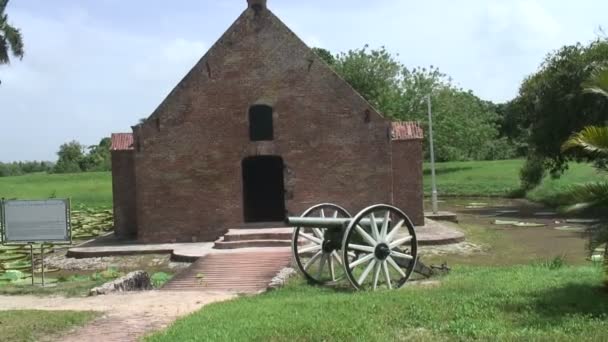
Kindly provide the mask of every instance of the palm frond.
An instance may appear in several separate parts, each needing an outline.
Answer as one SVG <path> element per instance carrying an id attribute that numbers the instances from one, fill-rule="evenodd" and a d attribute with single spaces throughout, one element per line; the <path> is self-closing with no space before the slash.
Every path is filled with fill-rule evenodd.
<path id="1" fill-rule="evenodd" d="M 579 148 L 590 154 L 595 154 L 608 155 L 608 126 L 604 127 L 596 126 L 588 126 L 579 132 L 572 135 L 562 146 L 562 151 L 564 152 L 572 149 Z"/>
<path id="2" fill-rule="evenodd" d="M 608 70 L 607 66 L 602 68 L 597 68 L 593 71 L 589 80 L 583 83 L 583 87 L 585 92 L 590 93 L 601 95 L 608 98 Z"/>
<path id="3" fill-rule="evenodd" d="M 599 181 L 573 186 L 567 194 L 566 196 L 570 199 L 570 203 L 575 203 L 566 208 L 565 212 L 576 213 L 580 213 L 592 211 L 596 211 L 603 216 L 608 216 L 608 181 Z"/>
<path id="4" fill-rule="evenodd" d="M 10 25 L 6 24 L 2 29 L 4 33 L 4 38 L 8 44 L 12 52 L 15 57 L 23 58 L 24 53 L 22 36 L 20 30 Z"/>
<path id="5" fill-rule="evenodd" d="M 0 0 L 0 14 L 1 16 L 4 12 L 8 3 L 8 0 Z"/>
<path id="6" fill-rule="evenodd" d="M 1 34 L 0 37 L 0 65 L 3 64 L 8 64 L 9 62 L 8 49 L 8 43 Z"/>

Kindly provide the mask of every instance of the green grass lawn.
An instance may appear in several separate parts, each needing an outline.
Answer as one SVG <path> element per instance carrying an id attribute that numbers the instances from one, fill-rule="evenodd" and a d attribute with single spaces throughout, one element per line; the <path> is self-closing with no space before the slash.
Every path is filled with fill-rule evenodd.
<path id="1" fill-rule="evenodd" d="M 481 339 L 486 340 L 540 340 L 553 341 L 586 340 L 605 341 L 608 334 L 608 295 L 601 287 L 602 272 L 599 267 L 589 266 L 552 268 L 540 265 L 501 267 L 457 267 L 437 287 L 405 287 L 399 290 L 375 292 L 340 292 L 327 288 L 309 286 L 298 281 L 280 290 L 253 297 L 244 297 L 227 302 L 210 305 L 191 315 L 179 320 L 166 330 L 149 337 L 147 341 L 389 341 L 424 340 L 432 341 Z"/>
<path id="2" fill-rule="evenodd" d="M 520 187 L 519 172 L 524 160 L 502 160 L 500 161 L 482 161 L 437 163 L 436 167 L 437 181 L 439 196 L 493 196 L 506 197 L 518 192 Z M 571 163 L 569 169 L 558 179 L 553 179 L 549 176 L 545 177 L 541 185 L 527 194 L 529 199 L 550 204 L 559 204 L 559 194 L 564 192 L 572 184 L 592 181 L 598 177 L 597 171 L 590 164 L 583 164 Z M 431 190 L 431 178 L 430 163 L 424 163 L 424 187 L 426 196 L 430 196 Z"/>
<path id="3" fill-rule="evenodd" d="M 64 174 L 48 174 L 40 173 L 21 176 L 9 177 L 0 177 L 0 196 L 9 199 L 13 198 L 26 199 L 41 199 L 53 197 L 60 198 L 71 198 L 73 204 L 82 204 L 94 207 L 112 207 L 111 174 L 108 172 L 92 172 L 90 173 Z"/>
<path id="4" fill-rule="evenodd" d="M 61 311 L 50 311 L 13 310 L 9 311 L 0 311 L 0 341 L 7 341 L 16 342 L 25 341 L 37 341 L 41 339 L 48 340 L 50 336 L 57 335 L 71 328 L 83 325 L 97 316 L 98 314 L 91 312 Z"/>

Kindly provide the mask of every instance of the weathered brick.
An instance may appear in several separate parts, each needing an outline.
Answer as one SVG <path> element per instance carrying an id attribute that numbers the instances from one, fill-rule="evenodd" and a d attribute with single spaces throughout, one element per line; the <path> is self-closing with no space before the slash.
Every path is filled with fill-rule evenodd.
<path id="1" fill-rule="evenodd" d="M 422 148 L 420 140 L 392 141 L 390 133 L 391 124 L 322 61 L 269 10 L 249 7 L 191 70 L 144 123 L 133 127 L 134 141 L 134 183 L 129 183 L 127 172 L 119 170 L 129 164 L 121 160 L 116 166 L 114 177 L 127 177 L 114 186 L 115 207 L 125 205 L 117 210 L 116 225 L 136 223 L 138 239 L 145 242 L 198 241 L 212 241 L 232 227 L 244 225 L 244 218 L 241 161 L 248 156 L 273 155 L 283 157 L 286 210 L 291 214 L 298 214 L 318 202 L 335 202 L 354 212 L 374 203 L 396 203 L 418 224 L 422 223 Z M 249 140 L 248 111 L 253 104 L 264 104 L 273 107 L 274 141 L 253 142 Z M 135 189 L 136 205 L 129 206 L 123 196 L 129 197 L 128 189 Z M 137 220 L 125 220 L 134 214 Z M 266 1 L 248 1 L 253 4 Z"/>

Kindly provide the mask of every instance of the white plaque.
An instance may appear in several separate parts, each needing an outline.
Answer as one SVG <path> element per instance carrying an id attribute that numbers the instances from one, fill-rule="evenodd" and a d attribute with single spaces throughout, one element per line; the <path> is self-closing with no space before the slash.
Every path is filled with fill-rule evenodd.
<path id="1" fill-rule="evenodd" d="M 55 242 L 70 242 L 69 209 L 69 201 L 62 199 L 51 199 L 47 200 L 6 200 L 2 202 L 3 233 L 4 243 Z"/>

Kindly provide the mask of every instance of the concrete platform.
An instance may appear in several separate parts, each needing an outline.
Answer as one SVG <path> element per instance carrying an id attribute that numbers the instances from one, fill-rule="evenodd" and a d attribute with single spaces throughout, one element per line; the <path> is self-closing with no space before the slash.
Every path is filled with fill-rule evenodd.
<path id="1" fill-rule="evenodd" d="M 416 231 L 419 245 L 423 246 L 438 245 L 447 245 L 461 242 L 465 240 L 465 234 L 451 225 L 426 218 L 425 221 L 425 225 L 421 227 L 416 227 Z"/>
<path id="2" fill-rule="evenodd" d="M 77 258 L 101 257 L 131 255 L 156 254 L 171 254 L 171 259 L 175 261 L 192 262 L 208 254 L 249 252 L 277 252 L 290 250 L 289 244 L 282 243 L 278 246 L 274 245 L 262 247 L 242 245 L 246 248 L 228 249 L 220 249 L 214 248 L 214 242 L 181 243 L 151 244 L 144 244 L 133 241 L 121 241 L 112 236 L 106 236 L 68 249 L 67 256 Z M 465 235 L 451 224 L 439 222 L 426 218 L 426 224 L 416 228 L 419 245 L 441 245 L 457 243 L 465 240 Z M 242 231 L 237 237 L 237 232 L 232 231 L 234 242 L 239 242 L 239 239 L 255 236 L 259 237 L 270 238 L 276 235 L 286 239 L 291 233 L 292 228 L 262 228 L 262 229 Z M 240 242 L 246 242 L 247 240 L 240 240 Z"/>
<path id="3" fill-rule="evenodd" d="M 437 221 L 447 221 L 451 222 L 458 223 L 457 214 L 453 213 L 454 212 L 443 211 L 439 211 L 435 214 L 431 212 L 425 212 L 424 214 L 425 218 L 426 218 Z"/>

